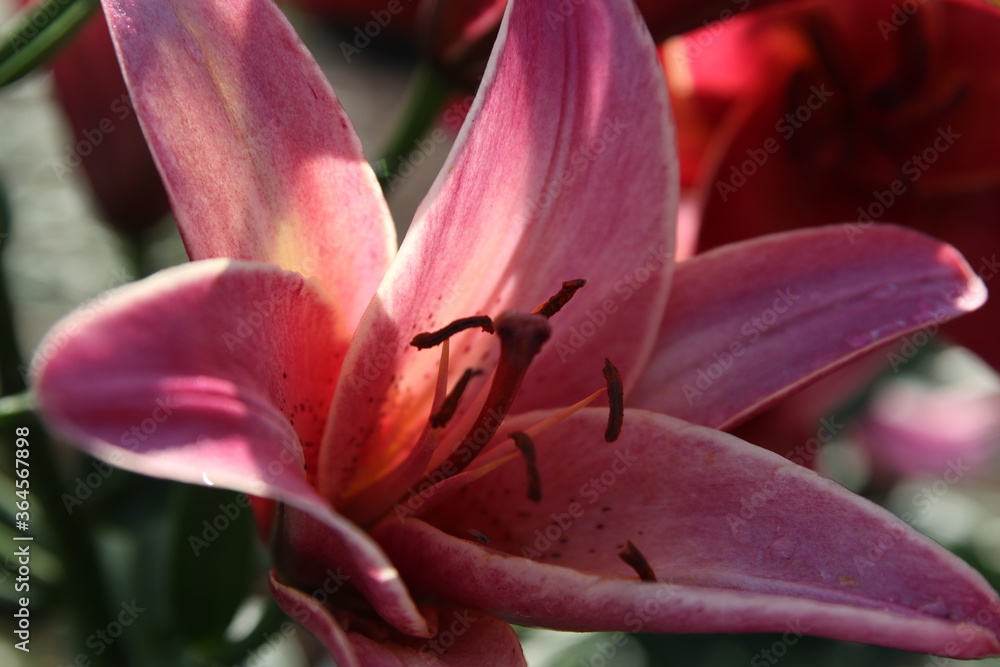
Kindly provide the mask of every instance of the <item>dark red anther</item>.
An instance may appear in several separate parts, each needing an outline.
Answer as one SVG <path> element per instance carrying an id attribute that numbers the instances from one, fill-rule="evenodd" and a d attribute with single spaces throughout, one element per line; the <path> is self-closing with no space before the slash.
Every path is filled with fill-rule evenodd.
<path id="1" fill-rule="evenodd" d="M 494 324 L 490 317 L 484 315 L 461 318 L 436 331 L 419 333 L 411 340 L 410 345 L 422 349 L 427 349 L 439 345 L 452 336 L 465 330 L 480 327 L 483 331 L 491 334 L 494 333 Z"/>
<path id="2" fill-rule="evenodd" d="M 605 365 L 602 373 L 607 382 L 607 391 L 610 407 L 609 419 L 605 434 L 605 442 L 614 442 L 620 435 L 623 424 L 624 414 L 623 385 L 620 373 L 609 359 L 605 358 Z"/>
<path id="3" fill-rule="evenodd" d="M 430 424 L 432 428 L 441 428 L 446 426 L 456 411 L 460 400 L 471 378 L 482 374 L 483 371 L 476 369 L 466 369 L 461 377 L 442 403 L 438 411 L 430 417 Z"/>
<path id="4" fill-rule="evenodd" d="M 620 559 L 636 571 L 641 581 L 653 582 L 657 581 L 655 574 L 647 560 L 635 545 L 631 541 L 627 541 L 625 549 L 618 554 Z"/>
<path id="5" fill-rule="evenodd" d="M 537 463 L 535 446 L 533 441 L 526 433 L 520 432 L 513 432 L 508 435 L 513 441 L 522 454 L 525 461 L 528 486 L 528 497 L 537 504 L 541 499 L 541 483 Z"/>
<path id="6" fill-rule="evenodd" d="M 564 282 L 560 290 L 554 295 L 534 309 L 533 313 L 542 315 L 549 318 L 561 310 L 562 307 L 566 305 L 576 292 L 586 284 L 586 280 L 580 279 L 573 280 Z"/>

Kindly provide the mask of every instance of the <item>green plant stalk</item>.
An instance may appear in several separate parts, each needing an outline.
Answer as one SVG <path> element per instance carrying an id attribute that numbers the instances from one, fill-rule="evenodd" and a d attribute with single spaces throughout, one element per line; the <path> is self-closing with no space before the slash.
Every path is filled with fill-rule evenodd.
<path id="1" fill-rule="evenodd" d="M 383 158 L 376 161 L 374 167 L 380 184 L 384 192 L 396 177 L 403 162 L 413 149 L 416 142 L 425 135 L 435 122 L 453 90 L 449 82 L 431 67 L 420 67 L 416 74 L 400 120 L 382 152 Z"/>
<path id="2" fill-rule="evenodd" d="M 14 321 L 11 303 L 8 292 L 5 273 L 0 265 L 0 395 L 4 396 L 18 393 L 25 390 L 25 382 L 21 372 L 24 366 L 19 350 L 14 327 Z"/>
<path id="3" fill-rule="evenodd" d="M 47 0 L 26 14 L 13 31 L 0 42 L 0 87 L 7 86 L 23 77 L 52 57 L 90 17 L 99 5 L 98 0 Z"/>
<path id="4" fill-rule="evenodd" d="M 97 627 L 101 627 L 115 618 L 116 609 L 108 603 L 106 580 L 85 514 L 70 517 L 62 503 L 63 480 L 55 461 L 53 444 L 33 408 L 33 401 L 29 392 L 0 399 L 0 442 L 4 443 L 5 455 L 13 458 L 16 429 L 25 427 L 29 429 L 30 500 L 38 503 L 53 534 L 55 551 L 63 570 L 62 585 L 73 617 L 76 634 L 74 644 L 83 648 L 87 636 Z M 125 667 L 137 663 L 130 660 L 123 641 L 116 641 L 108 645 L 102 656 L 90 656 L 93 666 Z"/>
<path id="5" fill-rule="evenodd" d="M 25 390 L 25 381 L 22 375 L 23 363 L 19 350 L 15 331 L 13 310 L 6 283 L 6 274 L 0 261 L 0 397 L 21 392 Z M 9 238 L 11 216 L 4 188 L 0 187 L 0 255 L 6 248 Z"/>
<path id="6" fill-rule="evenodd" d="M 149 230 L 142 229 L 118 235 L 124 247 L 124 253 L 131 266 L 133 274 L 137 279 L 146 278 L 155 271 L 150 257 L 151 242 L 151 235 Z"/>

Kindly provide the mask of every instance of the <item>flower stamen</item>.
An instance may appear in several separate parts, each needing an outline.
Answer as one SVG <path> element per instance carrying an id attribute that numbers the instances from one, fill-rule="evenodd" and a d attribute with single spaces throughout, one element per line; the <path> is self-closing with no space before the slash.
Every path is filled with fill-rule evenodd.
<path id="1" fill-rule="evenodd" d="M 437 331 L 417 333 L 409 344 L 419 349 L 427 349 L 439 345 L 452 336 L 468 329 L 479 327 L 485 332 L 492 334 L 495 330 L 493 321 L 489 316 L 483 315 L 479 316 L 472 316 L 456 320 Z"/>
<path id="2" fill-rule="evenodd" d="M 560 423 L 587 406 L 604 393 L 616 390 L 620 393 L 621 379 L 616 367 L 606 357 L 605 362 L 605 373 L 609 386 L 599 389 L 580 401 L 519 432 L 512 432 L 509 437 L 521 452 L 526 462 L 528 479 L 529 497 L 536 502 L 540 502 L 540 490 L 541 484 L 535 456 L 534 438 Z M 624 415 L 624 409 L 620 398 L 611 398 L 611 413 L 609 417 L 609 430 L 614 425 L 616 438 L 621 429 Z M 487 464 L 496 467 L 511 460 L 517 456 L 513 451 Z M 612 377 L 608 378 L 609 373 Z"/>
<path id="3" fill-rule="evenodd" d="M 506 311 L 496 318 L 495 327 L 501 342 L 500 356 L 495 374 L 484 404 L 472 427 L 452 454 L 440 467 L 447 478 L 457 474 L 468 466 L 483 446 L 493 438 L 505 417 L 520 387 L 529 366 L 551 334 L 551 326 L 546 317 L 536 314 L 527 314 L 514 311 Z"/>
<path id="4" fill-rule="evenodd" d="M 483 374 L 483 370 L 470 368 L 465 370 L 463 374 L 452 390 L 446 397 L 438 409 L 430 418 L 430 424 L 432 428 L 441 428 L 445 427 L 456 412 L 459 402 L 466 389 L 468 384 L 473 377 Z"/>
<path id="5" fill-rule="evenodd" d="M 628 565 L 635 570 L 641 581 L 652 582 L 656 582 L 657 579 L 653 570 L 648 561 L 640 551 L 631 541 L 627 541 L 625 549 L 618 554 L 619 558 Z"/>
<path id="6" fill-rule="evenodd" d="M 443 404 L 447 399 L 447 381 L 449 369 L 450 351 L 450 342 L 447 338 L 441 345 L 441 354 L 439 362 L 438 374 L 435 386 L 435 392 L 432 401 L 431 414 L 436 414 L 441 408 Z"/>
<path id="7" fill-rule="evenodd" d="M 509 436 L 521 453 L 525 461 L 528 486 L 528 497 L 537 504 L 541 499 L 541 483 L 537 463 L 535 445 L 531 438 L 524 432 L 511 432 Z"/>
<path id="8" fill-rule="evenodd" d="M 427 428 L 405 459 L 397 464 L 391 473 L 378 481 L 379 489 L 367 489 L 350 497 L 352 509 L 373 500 L 387 500 L 392 489 L 408 485 L 401 480 L 416 480 L 417 470 L 425 480 L 422 491 L 413 491 L 396 503 L 397 513 L 412 514 L 417 510 L 407 504 L 418 493 L 423 512 L 436 503 L 423 495 L 425 491 L 465 471 L 497 434 L 519 391 L 528 369 L 552 333 L 549 318 L 560 310 L 587 281 L 581 280 L 565 281 L 561 290 L 530 313 L 506 310 L 494 319 L 484 316 L 462 318 L 437 331 L 421 333 L 413 338 L 411 345 L 420 349 L 441 345 L 441 360 Z M 513 445 L 498 447 L 461 485 L 478 478 L 520 456 L 525 460 L 529 500 L 541 501 L 541 482 L 534 438 L 586 407 L 605 392 L 609 393 L 610 413 L 605 439 L 611 442 L 620 435 L 624 413 L 621 375 L 609 359 L 605 359 L 603 372 L 606 385 L 572 406 L 551 415 L 530 427 L 508 435 Z M 447 391 L 450 336 L 475 327 L 497 334 L 500 340 L 499 360 L 483 397 L 477 400 L 478 410 L 470 410 L 449 427 L 472 378 L 484 374 L 480 369 L 467 368 L 451 391 Z M 387 503 L 380 503 L 382 510 L 365 512 L 373 520 L 383 512 Z"/>
<path id="9" fill-rule="evenodd" d="M 568 407 L 554 414 L 526 429 L 524 431 L 529 437 L 534 438 L 560 423 L 588 405 L 608 390 L 605 388 L 600 388 L 587 397 Z"/>
<path id="10" fill-rule="evenodd" d="M 561 310 L 562 307 L 566 305 L 576 292 L 586 284 L 586 280 L 582 279 L 577 279 L 564 282 L 560 290 L 546 301 L 538 305 L 532 312 L 534 314 L 539 314 L 549 318 Z"/>
<path id="11" fill-rule="evenodd" d="M 605 434 L 605 441 L 609 443 L 616 441 L 620 435 L 623 424 L 624 414 L 623 384 L 620 372 L 609 359 L 605 358 L 605 365 L 602 373 L 607 382 L 607 389 L 610 407 L 609 419 Z"/>

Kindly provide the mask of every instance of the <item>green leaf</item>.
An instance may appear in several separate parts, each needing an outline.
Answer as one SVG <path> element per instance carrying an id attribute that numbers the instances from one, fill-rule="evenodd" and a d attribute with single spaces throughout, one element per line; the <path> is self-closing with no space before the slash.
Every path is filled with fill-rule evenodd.
<path id="1" fill-rule="evenodd" d="M 6 272 L 2 264 L 3 254 L 8 242 L 11 214 L 5 187 L 0 182 L 0 396 L 6 396 L 24 391 L 26 387 L 26 378 L 24 374 L 27 370 L 23 363 L 15 329 L 15 316 L 6 280 Z"/>
<path id="2" fill-rule="evenodd" d="M 167 577 L 168 598 L 172 629 L 179 635 L 193 642 L 214 642 L 219 640 L 242 602 L 246 599 L 255 569 L 255 524 L 248 497 L 244 494 L 204 487 L 183 485 L 176 489 L 170 514 L 173 523 Z"/>
<path id="3" fill-rule="evenodd" d="M 0 42 L 0 87 L 6 86 L 24 76 L 53 56 L 61 47 L 90 17 L 99 5 L 98 0 L 47 0 L 24 13 L 16 28 Z"/>

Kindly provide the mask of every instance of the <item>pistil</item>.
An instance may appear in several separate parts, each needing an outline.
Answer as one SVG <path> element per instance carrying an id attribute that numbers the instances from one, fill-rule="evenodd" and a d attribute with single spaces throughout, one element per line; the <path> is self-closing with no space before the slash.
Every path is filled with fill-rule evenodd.
<path id="1" fill-rule="evenodd" d="M 439 468 L 446 478 L 457 474 L 468 466 L 486 443 L 493 438 L 505 417 L 521 385 L 528 368 L 534 358 L 551 335 L 551 326 L 546 317 L 538 314 L 527 314 L 514 311 L 508 311 L 499 315 L 495 322 L 496 332 L 501 342 L 501 350 L 497 368 L 485 402 L 471 428 L 454 452 Z"/>

